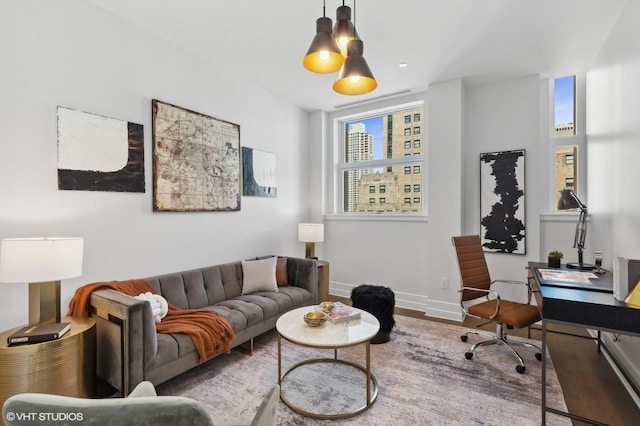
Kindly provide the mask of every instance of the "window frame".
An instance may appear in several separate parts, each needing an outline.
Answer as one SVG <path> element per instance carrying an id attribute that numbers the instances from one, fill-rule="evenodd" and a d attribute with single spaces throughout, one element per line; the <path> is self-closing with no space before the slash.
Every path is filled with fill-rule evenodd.
<path id="1" fill-rule="evenodd" d="M 420 126 L 421 130 L 428 125 L 427 118 L 426 101 L 421 100 L 343 115 L 336 115 L 332 117 L 334 156 L 333 168 L 334 172 L 334 198 L 333 213 L 328 214 L 346 219 L 359 220 L 427 220 L 428 214 L 427 173 L 423 171 L 427 166 L 428 145 L 427 132 L 421 131 L 420 137 L 423 154 L 404 157 L 390 158 L 385 158 L 377 160 L 346 163 L 345 159 L 347 136 L 346 128 L 348 124 L 358 120 L 364 120 L 375 117 L 383 117 L 387 115 L 401 113 L 407 110 L 421 108 L 420 116 L 421 120 Z M 391 212 L 351 212 L 345 211 L 344 198 L 346 189 L 344 185 L 343 177 L 348 170 L 379 168 L 385 169 L 392 166 L 409 166 L 412 172 L 414 164 L 420 167 L 420 185 L 422 189 L 421 198 L 421 212 L 401 212 L 397 211 Z M 409 129 L 411 131 L 413 127 L 404 127 Z"/>
<path id="2" fill-rule="evenodd" d="M 554 132 L 555 122 L 555 92 L 554 87 L 555 79 L 571 75 L 570 73 L 566 73 L 555 76 L 549 79 L 549 154 L 548 158 L 550 171 L 549 176 L 551 176 L 548 186 L 549 193 L 548 198 L 548 210 L 551 214 L 558 215 L 562 215 L 575 214 L 571 212 L 558 211 L 555 202 L 555 162 L 556 148 L 564 146 L 577 146 L 577 154 L 574 158 L 574 165 L 577 164 L 577 172 L 578 190 L 577 197 L 584 203 L 588 205 L 587 196 L 587 180 L 586 171 L 587 159 L 586 128 L 586 75 L 578 73 L 573 74 L 575 78 L 574 135 L 556 137 Z"/>

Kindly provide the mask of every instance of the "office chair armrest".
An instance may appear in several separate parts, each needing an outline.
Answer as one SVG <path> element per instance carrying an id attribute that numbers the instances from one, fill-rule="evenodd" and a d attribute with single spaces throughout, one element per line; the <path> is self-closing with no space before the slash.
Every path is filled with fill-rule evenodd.
<path id="1" fill-rule="evenodd" d="M 490 285 L 492 286 L 494 283 L 498 282 L 510 284 L 523 285 L 527 287 L 528 294 L 527 297 L 527 303 L 530 304 L 533 291 L 529 282 L 522 281 L 510 280 L 497 279 L 492 281 Z"/>
<path id="2" fill-rule="evenodd" d="M 485 293 L 487 300 L 491 300 L 489 295 L 493 295 L 497 302 L 496 303 L 495 311 L 488 319 L 492 320 L 499 312 L 501 303 L 501 299 L 498 292 L 488 289 L 483 289 L 472 287 L 461 287 L 457 292 L 470 291 L 482 293 Z M 469 312 L 463 301 L 461 301 L 460 305 L 465 314 L 474 317 L 481 318 L 477 316 L 470 313 Z"/>

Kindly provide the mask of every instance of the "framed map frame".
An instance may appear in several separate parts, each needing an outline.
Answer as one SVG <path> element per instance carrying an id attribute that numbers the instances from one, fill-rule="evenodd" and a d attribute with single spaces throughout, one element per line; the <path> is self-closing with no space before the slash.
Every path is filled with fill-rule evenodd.
<path id="1" fill-rule="evenodd" d="M 239 211 L 241 207 L 240 180 L 240 126 L 235 124 L 154 99 L 152 103 L 153 159 L 153 210 L 189 212 L 202 211 Z"/>
<path id="2" fill-rule="evenodd" d="M 484 153 L 480 154 L 480 226 L 481 230 L 480 235 L 484 251 L 515 254 L 526 254 L 525 197 L 525 150 L 519 150 Z"/>

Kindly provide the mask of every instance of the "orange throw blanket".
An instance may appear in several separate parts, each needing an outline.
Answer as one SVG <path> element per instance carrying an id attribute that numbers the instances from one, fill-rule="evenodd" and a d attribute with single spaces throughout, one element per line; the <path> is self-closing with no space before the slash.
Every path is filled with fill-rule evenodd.
<path id="1" fill-rule="evenodd" d="M 211 358 L 220 350 L 229 353 L 231 341 L 235 338 L 235 334 L 229 321 L 217 312 L 202 310 L 184 310 L 169 303 L 167 316 L 155 327 L 158 333 L 182 333 L 190 336 L 199 353 L 201 363 Z M 89 304 L 91 293 L 100 289 L 113 289 L 134 297 L 145 292 L 157 294 L 156 290 L 143 280 L 129 280 L 127 281 L 99 282 L 85 285 L 77 289 L 69 305 L 69 311 L 67 315 L 88 317 L 89 311 Z"/>

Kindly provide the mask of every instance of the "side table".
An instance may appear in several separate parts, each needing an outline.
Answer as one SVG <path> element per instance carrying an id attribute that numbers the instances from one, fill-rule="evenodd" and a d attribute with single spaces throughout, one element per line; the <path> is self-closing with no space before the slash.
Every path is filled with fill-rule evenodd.
<path id="1" fill-rule="evenodd" d="M 318 269 L 318 303 L 325 301 L 329 301 L 329 261 L 319 260 L 317 261 Z"/>
<path id="2" fill-rule="evenodd" d="M 60 339 L 40 343 L 8 346 L 7 338 L 22 327 L 19 327 L 0 333 L 0 408 L 10 396 L 20 393 L 29 392 L 48 393 L 66 396 L 85 397 L 95 397 L 96 387 L 96 330 L 94 318 L 66 317 L 60 321 L 71 323 L 71 329 Z"/>

